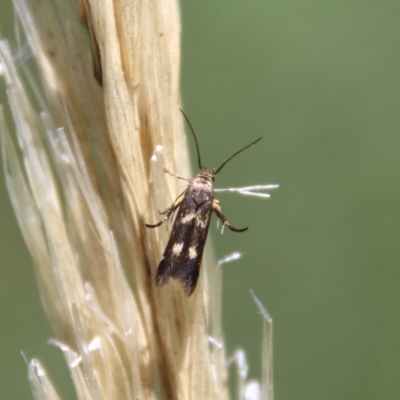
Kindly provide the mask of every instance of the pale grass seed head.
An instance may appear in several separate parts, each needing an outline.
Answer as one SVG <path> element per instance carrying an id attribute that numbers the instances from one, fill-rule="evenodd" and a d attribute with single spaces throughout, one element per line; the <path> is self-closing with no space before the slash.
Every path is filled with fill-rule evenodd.
<path id="1" fill-rule="evenodd" d="M 1 145 L 8 190 L 23 234 L 34 261 L 42 302 L 54 330 L 54 338 L 51 342 L 62 350 L 68 363 L 79 399 L 156 399 L 162 395 L 162 399 L 228 399 L 226 363 L 224 348 L 209 342 L 223 343 L 220 321 L 220 270 L 206 252 L 203 262 L 204 273 L 193 296 L 188 299 L 175 281 L 161 290 L 154 285 L 155 271 L 168 237 L 167 229 L 146 229 L 144 223 L 158 220 L 158 211 L 168 207 L 182 188 L 179 181 L 165 175 L 162 169 L 163 164 L 182 175 L 191 176 L 182 119 L 179 109 L 180 26 L 178 1 L 86 0 L 14 0 L 21 27 L 19 49 L 28 43 L 38 67 L 40 83 L 34 80 L 24 64 L 19 65 L 7 41 L 0 41 L 0 62 L 14 126 L 10 134 L 3 112 L 0 117 Z M 29 378 L 35 399 L 58 399 L 57 394 L 40 362 L 32 359 L 29 366 Z"/>

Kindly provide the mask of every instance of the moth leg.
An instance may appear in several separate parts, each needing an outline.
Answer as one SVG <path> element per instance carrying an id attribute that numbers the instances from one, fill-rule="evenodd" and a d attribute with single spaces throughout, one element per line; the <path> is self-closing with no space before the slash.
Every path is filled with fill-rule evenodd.
<path id="1" fill-rule="evenodd" d="M 164 215 L 170 213 L 171 209 L 173 209 L 172 213 L 175 211 L 177 207 L 179 207 L 183 200 L 185 193 L 187 189 L 185 188 L 179 195 L 174 202 L 169 208 L 164 211 L 159 211 L 157 212 L 161 215 Z"/>
<path id="2" fill-rule="evenodd" d="M 185 189 L 168 209 L 162 212 L 158 212 L 162 215 L 166 215 L 165 216 L 162 220 L 155 224 L 148 224 L 146 223 L 145 225 L 150 228 L 155 228 L 161 225 L 167 220 L 168 220 L 175 211 L 181 204 L 184 198 L 184 195 L 186 191 L 186 189 Z"/>
<path id="3" fill-rule="evenodd" d="M 243 232 L 249 229 L 248 228 L 248 227 L 240 229 L 236 228 L 233 227 L 222 213 L 221 211 L 221 207 L 219 205 L 217 200 L 213 200 L 212 209 L 216 214 L 218 218 L 222 221 L 223 225 L 227 227 L 232 231 L 237 232 Z"/>
<path id="4" fill-rule="evenodd" d="M 184 177 L 178 175 L 171 172 L 164 166 L 163 165 L 164 172 L 169 174 L 170 175 L 182 180 L 191 181 L 191 179 Z"/>

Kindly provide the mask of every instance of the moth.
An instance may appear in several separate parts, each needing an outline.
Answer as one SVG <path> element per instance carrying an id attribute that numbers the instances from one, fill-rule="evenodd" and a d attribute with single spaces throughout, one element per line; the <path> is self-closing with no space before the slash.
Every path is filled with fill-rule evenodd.
<path id="1" fill-rule="evenodd" d="M 199 275 L 202 258 L 213 211 L 226 227 L 235 232 L 245 232 L 249 227 L 239 229 L 232 226 L 222 213 L 218 200 L 214 198 L 214 183 L 215 177 L 228 162 L 237 155 L 255 144 L 263 138 L 261 137 L 238 151 L 222 163 L 219 168 L 208 169 L 202 165 L 198 142 L 193 128 L 185 113 L 181 110 L 194 136 L 197 151 L 199 172 L 194 179 L 184 178 L 165 170 L 168 174 L 187 181 L 188 185 L 167 210 L 158 213 L 165 216 L 157 224 L 145 224 L 150 228 L 157 228 L 172 217 L 176 210 L 178 211 L 169 239 L 156 273 L 156 286 L 165 286 L 170 278 L 179 280 L 186 295 L 190 296 L 195 290 Z"/>

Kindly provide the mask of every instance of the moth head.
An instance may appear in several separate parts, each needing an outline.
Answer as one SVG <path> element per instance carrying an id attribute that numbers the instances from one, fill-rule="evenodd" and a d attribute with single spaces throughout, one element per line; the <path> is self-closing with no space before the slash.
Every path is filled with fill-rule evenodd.
<path id="1" fill-rule="evenodd" d="M 205 167 L 201 167 L 201 169 L 199 173 L 199 176 L 203 178 L 212 182 L 214 182 L 215 178 L 214 177 L 214 169 L 210 171 L 209 169 Z"/>

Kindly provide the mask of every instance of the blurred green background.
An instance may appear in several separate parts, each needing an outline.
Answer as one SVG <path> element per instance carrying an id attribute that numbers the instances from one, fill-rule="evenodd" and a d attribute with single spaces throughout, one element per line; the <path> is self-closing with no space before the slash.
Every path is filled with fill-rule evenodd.
<path id="1" fill-rule="evenodd" d="M 274 377 L 276 398 L 281 400 L 400 399 L 400 212 L 400 2 L 393 0 L 379 1 L 247 1 L 183 0 L 182 5 L 183 29 L 183 70 L 182 81 L 184 108 L 196 130 L 202 151 L 202 162 L 209 167 L 217 166 L 228 156 L 257 137 L 264 136 L 264 140 L 227 165 L 218 177 L 216 187 L 228 187 L 277 182 L 282 186 L 267 200 L 228 194 L 219 194 L 224 213 L 235 227 L 250 226 L 250 230 L 242 235 L 227 231 L 221 236 L 213 226 L 211 230 L 217 258 L 236 250 L 246 253 L 242 259 L 224 267 L 224 324 L 229 353 L 240 347 L 246 349 L 250 365 L 250 377 L 260 376 L 261 319 L 248 291 L 252 288 L 274 318 Z M 0 354 L 0 399 L 30 399 L 25 364 L 20 351 L 43 360 L 66 399 L 74 397 L 72 389 L 63 382 L 63 375 L 68 375 L 59 351 L 45 344 L 52 333 L 42 312 L 31 263 L 14 218 L 1 175 L 0 190 L 1 211 L 0 240 L 1 263 L 0 296 L 1 341 Z M 3 1 L 0 16 L 2 35 L 12 33 L 11 6 Z M 4 104 L 4 93 L 1 89 L 0 100 Z"/>

